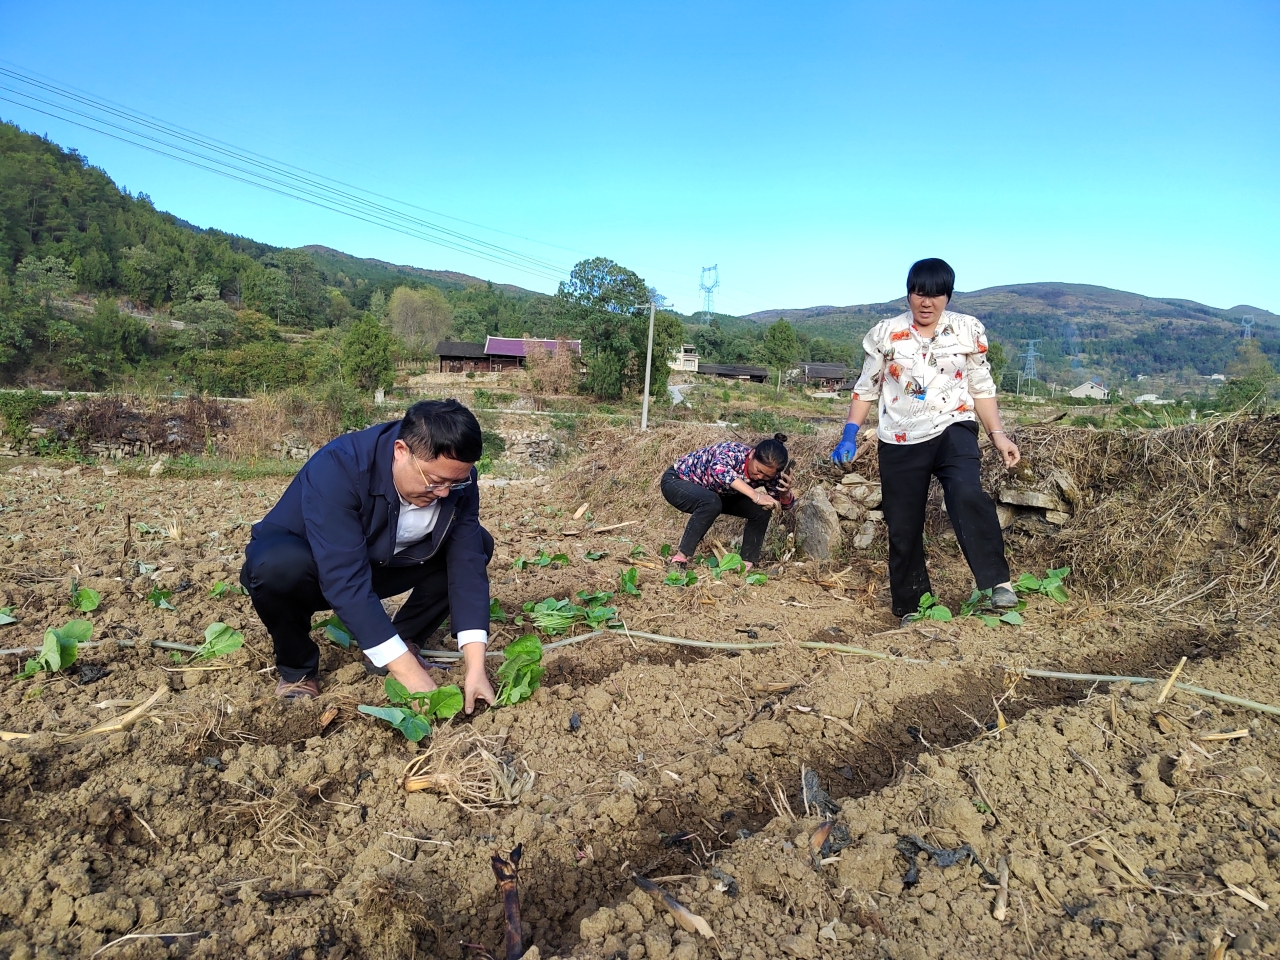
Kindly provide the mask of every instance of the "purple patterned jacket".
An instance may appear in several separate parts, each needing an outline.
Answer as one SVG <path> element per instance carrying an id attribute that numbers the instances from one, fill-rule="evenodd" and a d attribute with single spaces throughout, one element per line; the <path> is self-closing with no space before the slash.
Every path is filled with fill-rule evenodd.
<path id="1" fill-rule="evenodd" d="M 789 509 L 795 501 L 793 497 L 779 493 L 776 479 L 762 483 L 752 480 L 747 476 L 746 467 L 747 460 L 754 448 L 742 442 L 727 441 L 693 451 L 678 459 L 673 468 L 679 478 L 706 488 L 718 494 L 729 492 L 734 482 L 741 478 L 756 487 L 762 487 L 772 497 L 782 503 L 784 509 Z"/>

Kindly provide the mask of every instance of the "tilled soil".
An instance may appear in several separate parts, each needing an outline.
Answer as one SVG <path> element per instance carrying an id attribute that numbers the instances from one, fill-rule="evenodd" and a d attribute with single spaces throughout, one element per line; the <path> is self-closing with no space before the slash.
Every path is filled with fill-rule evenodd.
<path id="1" fill-rule="evenodd" d="M 99 642 L 69 674 L 17 682 L 23 656 L 0 657 L 0 730 L 33 735 L 0 744 L 0 957 L 88 957 L 115 940 L 102 957 L 460 957 L 462 941 L 499 947 L 504 921 L 489 858 L 522 843 L 521 890 L 526 939 L 545 957 L 1145 957 L 1179 959 L 1280 953 L 1273 908 L 1280 897 L 1277 727 L 1270 716 L 1176 690 L 1159 704 L 1160 686 L 1018 679 L 1004 667 L 1165 678 L 1185 655 L 1179 681 L 1267 703 L 1280 703 L 1280 632 L 1266 621 L 1222 623 L 1186 604 L 1162 615 L 1130 606 L 1032 599 L 1024 627 L 991 629 L 972 619 L 900 629 L 885 610 L 884 571 L 874 552 L 845 571 L 791 563 L 759 588 L 732 574 L 685 589 L 662 586 L 658 547 L 679 537 L 680 518 L 657 499 L 592 505 L 582 518 L 558 481 L 486 489 L 485 521 L 497 538 L 492 590 L 508 614 L 535 599 L 612 588 L 638 545 L 642 596 L 611 599 L 630 630 L 708 641 L 779 644 L 751 652 L 682 647 L 615 633 L 549 652 L 543 686 L 528 704 L 456 720 L 435 737 L 485 736 L 511 768 L 535 776 L 518 803 L 470 812 L 435 792 L 404 792 L 403 769 L 422 750 L 354 707 L 384 702 L 380 680 L 366 676 L 354 653 L 325 645 L 321 700 L 287 704 L 274 700 L 269 641 L 243 595 L 208 596 L 213 582 L 235 581 L 249 527 L 275 501 L 285 482 L 104 477 L 87 470 L 77 477 L 3 476 L 0 600 L 20 621 L 0 629 L 4 648 L 38 645 L 44 629 L 84 616 Z M 195 644 L 215 619 L 245 631 L 246 645 L 216 669 L 190 671 L 150 640 Z M 952 539 L 930 542 L 935 585 L 954 609 L 971 588 Z M 710 925 L 714 942 L 685 931 L 630 876 L 653 878 Z M 162 689 L 164 698 L 130 729 L 63 741 Z M 101 592 L 102 606 L 83 616 L 68 608 L 72 582 Z M 541 549 L 570 555 L 566 566 L 512 568 Z M 806 641 L 868 648 L 889 659 L 800 647 Z M 1009 871 L 1006 915 L 995 917 L 1001 859 Z M 173 611 L 156 609 L 145 598 L 155 588 L 172 591 Z M 495 624 L 495 650 L 523 631 Z M 823 821 L 835 821 L 825 845 L 809 843 Z M 709 538 L 729 545 L 736 530 L 722 523 Z M 808 771 L 824 793 L 801 792 Z M 939 855 L 968 843 L 973 857 Z"/>

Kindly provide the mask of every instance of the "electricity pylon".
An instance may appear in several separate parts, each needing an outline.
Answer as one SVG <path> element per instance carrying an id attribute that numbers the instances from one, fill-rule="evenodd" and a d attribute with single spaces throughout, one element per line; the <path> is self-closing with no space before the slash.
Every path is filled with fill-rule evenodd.
<path id="1" fill-rule="evenodd" d="M 700 290 L 704 296 L 704 322 L 709 323 L 714 313 L 714 291 L 719 286 L 718 265 L 714 265 L 710 267 L 702 267 L 700 281 Z M 710 276 L 711 283 L 707 283 Z"/>

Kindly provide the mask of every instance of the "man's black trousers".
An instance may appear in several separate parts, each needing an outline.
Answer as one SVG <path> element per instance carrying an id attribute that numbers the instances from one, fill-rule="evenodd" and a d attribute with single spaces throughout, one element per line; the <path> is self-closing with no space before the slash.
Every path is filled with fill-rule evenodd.
<path id="1" fill-rule="evenodd" d="M 717 517 L 723 513 L 746 519 L 740 554 L 743 560 L 754 564 L 758 563 L 771 513 L 745 495 L 735 491 L 718 494 L 702 486 L 679 478 L 674 468 L 668 468 L 662 476 L 660 486 L 664 498 L 679 511 L 691 514 L 680 542 L 679 550 L 685 557 L 692 558 L 700 542 Z"/>
<path id="2" fill-rule="evenodd" d="M 308 540 L 287 530 L 273 529 L 254 536 L 248 545 L 240 579 L 273 642 L 277 666 L 282 679 L 290 683 L 316 675 L 319 665 L 319 647 L 310 639 L 312 614 L 332 608 L 321 592 L 317 568 Z M 413 591 L 392 620 L 397 631 L 406 642 L 423 642 L 442 624 L 449 613 L 448 578 L 443 547 L 435 557 L 421 563 L 372 568 L 372 586 L 379 599 Z M 481 528 L 486 558 L 491 559 L 495 545 L 492 536 Z M 388 638 L 372 638 L 376 646 Z"/>
<path id="3" fill-rule="evenodd" d="M 916 611 L 923 593 L 932 592 L 926 567 L 923 533 L 930 476 L 937 476 L 943 489 L 948 513 L 959 543 L 979 589 L 988 589 L 1009 579 L 1009 570 L 995 504 L 982 488 L 976 422 L 953 423 L 939 437 L 913 444 L 879 443 L 879 465 L 883 496 L 881 508 L 888 528 L 890 581 L 893 614 L 900 617 Z"/>

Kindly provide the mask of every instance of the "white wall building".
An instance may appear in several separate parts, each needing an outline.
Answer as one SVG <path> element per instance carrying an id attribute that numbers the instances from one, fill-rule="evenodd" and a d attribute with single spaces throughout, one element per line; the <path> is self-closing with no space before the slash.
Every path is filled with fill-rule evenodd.
<path id="1" fill-rule="evenodd" d="M 1101 400 L 1109 400 L 1111 392 L 1095 379 L 1084 383 L 1069 391 L 1069 396 L 1077 398 L 1087 398 Z"/>
<path id="2" fill-rule="evenodd" d="M 695 345 L 683 343 L 675 355 L 674 359 L 669 361 L 669 366 L 672 370 L 698 373 L 700 359 Z"/>

